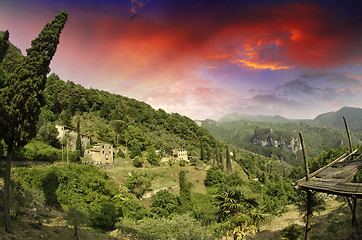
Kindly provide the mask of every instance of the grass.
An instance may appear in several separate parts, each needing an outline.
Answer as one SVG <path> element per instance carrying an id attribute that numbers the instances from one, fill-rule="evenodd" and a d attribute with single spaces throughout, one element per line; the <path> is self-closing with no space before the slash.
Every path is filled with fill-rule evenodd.
<path id="1" fill-rule="evenodd" d="M 27 214 L 25 210 L 20 214 L 16 220 L 12 220 L 13 233 L 6 233 L 4 230 L 4 218 L 3 209 L 1 209 L 0 216 L 0 239 L 7 240 L 14 239 L 30 239 L 34 240 L 55 239 L 69 240 L 74 239 L 74 229 L 66 224 L 62 217 L 62 213 L 60 211 L 48 208 L 46 208 L 40 216 L 36 219 Z M 86 239 L 109 240 L 114 240 L 121 239 L 114 236 L 107 234 L 100 233 L 90 228 L 81 227 L 78 232 L 79 239 Z"/>
<path id="2" fill-rule="evenodd" d="M 359 240 L 362 233 L 362 217 L 361 200 L 358 201 L 357 206 L 357 221 L 359 224 L 359 229 L 351 225 L 351 219 L 352 215 L 350 209 L 342 200 L 338 198 L 340 200 L 328 200 L 326 203 L 326 209 L 319 214 L 315 214 L 312 218 L 311 240 L 355 240 L 353 239 Z M 304 239 L 305 228 L 305 224 L 302 220 L 302 216 L 298 212 L 296 206 L 290 205 L 287 212 L 273 219 L 268 223 L 263 225 L 260 232 L 259 232 L 253 236 L 249 236 L 248 239 L 257 240 L 277 240 L 281 239 L 283 229 L 292 224 L 296 224 L 298 229 L 302 230 L 302 232 L 299 239 Z"/>

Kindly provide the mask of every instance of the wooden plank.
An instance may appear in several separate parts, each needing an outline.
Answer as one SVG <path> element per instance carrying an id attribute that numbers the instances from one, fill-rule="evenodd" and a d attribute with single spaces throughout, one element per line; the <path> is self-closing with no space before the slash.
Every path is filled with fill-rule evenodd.
<path id="1" fill-rule="evenodd" d="M 312 181 L 305 182 L 300 185 L 303 188 L 308 190 L 312 190 L 320 192 L 326 192 L 326 193 L 339 195 L 346 196 L 355 196 L 359 198 L 362 198 L 362 184 L 358 183 L 344 183 L 328 182 L 314 181 L 310 180 Z"/>
<path id="2" fill-rule="evenodd" d="M 345 153 L 338 158 L 332 162 L 316 171 L 311 174 L 310 173 L 310 177 L 312 177 L 323 171 L 327 168 L 338 162 L 342 162 L 343 161 L 354 154 L 359 150 L 357 149 L 355 150 L 347 156 L 346 156 L 348 153 L 349 152 Z M 306 177 L 303 178 L 293 183 L 294 186 L 306 180 Z"/>
<path id="3" fill-rule="evenodd" d="M 334 164 L 332 164 L 334 165 L 330 167 L 333 167 L 346 166 L 351 164 L 355 164 L 357 162 L 361 162 L 362 160 L 360 159 L 362 155 L 361 153 L 358 157 L 353 160 L 349 161 L 338 162 Z"/>

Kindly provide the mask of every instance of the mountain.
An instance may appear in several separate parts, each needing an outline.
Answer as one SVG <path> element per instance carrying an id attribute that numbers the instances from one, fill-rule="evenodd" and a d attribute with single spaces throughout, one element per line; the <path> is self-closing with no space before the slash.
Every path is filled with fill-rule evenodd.
<path id="1" fill-rule="evenodd" d="M 339 110 L 335 112 L 330 112 L 318 115 L 314 120 L 310 121 L 310 123 L 316 126 L 326 126 L 338 128 L 343 129 L 345 129 L 344 121 L 343 120 L 343 115 L 346 118 L 348 125 L 350 131 L 353 132 L 357 133 L 362 134 L 362 108 L 344 107 Z"/>
<path id="2" fill-rule="evenodd" d="M 316 126 L 306 122 L 288 122 L 284 123 L 274 122 L 258 122 L 243 120 L 229 122 L 225 122 L 209 120 L 202 121 L 202 127 L 206 129 L 217 139 L 222 142 L 232 144 L 240 148 L 259 154 L 276 159 L 281 159 L 295 166 L 302 165 L 302 157 L 300 149 L 298 132 L 302 131 L 307 150 L 307 154 L 311 157 L 319 155 L 321 151 L 326 150 L 331 147 L 336 148 L 342 145 L 349 144 L 345 130 L 327 126 Z M 352 134 L 352 142 L 355 144 L 361 144 L 361 139 Z"/>
<path id="3" fill-rule="evenodd" d="M 231 122 L 235 121 L 244 120 L 256 122 L 287 122 L 294 121 L 283 117 L 279 115 L 270 116 L 262 115 L 249 115 L 238 113 L 231 113 L 223 116 L 219 121 L 222 122 Z"/>

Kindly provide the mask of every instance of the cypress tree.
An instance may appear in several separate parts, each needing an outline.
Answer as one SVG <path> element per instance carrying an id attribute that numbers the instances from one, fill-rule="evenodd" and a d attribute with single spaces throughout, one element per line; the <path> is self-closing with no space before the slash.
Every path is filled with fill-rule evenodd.
<path id="1" fill-rule="evenodd" d="M 219 152 L 219 151 L 217 143 L 216 145 L 215 154 L 215 156 L 217 164 L 218 165 L 222 164 L 220 163 Z"/>
<path id="2" fill-rule="evenodd" d="M 77 126 L 77 130 L 76 128 L 77 133 L 76 148 L 77 151 L 79 151 L 79 156 L 83 157 L 83 151 L 81 139 L 80 130 L 80 121 L 78 121 Z"/>
<path id="3" fill-rule="evenodd" d="M 9 38 L 9 33 L 7 30 L 1 35 L 4 35 L 0 37 L 0 64 L 1 64 L 6 55 L 7 49 L 8 51 L 9 45 L 10 45 L 8 40 Z"/>
<path id="4" fill-rule="evenodd" d="M 200 144 L 201 154 L 200 159 L 201 161 L 205 161 L 205 155 L 203 147 L 202 139 L 200 137 Z"/>
<path id="5" fill-rule="evenodd" d="M 232 172 L 232 168 L 231 164 L 230 153 L 228 147 L 226 149 L 226 172 L 229 174 L 233 173 Z"/>
<path id="6" fill-rule="evenodd" d="M 0 110 L 0 132 L 7 146 L 7 150 L 4 185 L 5 204 L 4 208 L 5 212 L 5 226 L 7 233 L 12 231 L 10 215 L 10 183 L 11 161 L 14 150 L 24 145 L 32 138 L 36 136 L 36 125 L 40 112 L 40 108 L 44 105 L 43 94 L 46 82 L 46 76 L 50 70 L 49 66 L 52 59 L 55 54 L 61 32 L 67 20 L 68 15 L 68 11 L 61 11 L 50 24 L 48 22 L 38 36 L 31 42 L 31 46 L 27 51 L 27 55 L 21 63 L 16 67 L 15 71 L 8 76 L 3 87 L 0 91 L 0 104 L 2 107 Z"/>
<path id="7" fill-rule="evenodd" d="M 185 211 L 191 209 L 191 183 L 187 182 L 186 179 L 186 171 L 182 170 L 181 170 L 179 174 L 179 178 L 180 196 L 181 205 Z"/>

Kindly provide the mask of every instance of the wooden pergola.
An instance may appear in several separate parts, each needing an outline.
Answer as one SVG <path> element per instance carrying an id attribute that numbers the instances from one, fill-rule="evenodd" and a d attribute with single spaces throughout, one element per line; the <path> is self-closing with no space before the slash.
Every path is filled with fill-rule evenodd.
<path id="1" fill-rule="evenodd" d="M 352 147 L 350 135 L 347 123 L 344 117 L 343 117 L 345 124 L 350 146 L 350 151 L 345 153 L 327 165 L 310 174 L 309 173 L 308 161 L 306 157 L 306 151 L 303 138 L 302 133 L 299 133 L 302 147 L 306 173 L 307 176 L 293 183 L 296 188 L 300 188 L 307 192 L 307 218 L 305 239 L 310 240 L 311 220 L 312 214 L 311 203 L 312 195 L 317 192 L 322 192 L 341 196 L 345 196 L 352 213 L 352 225 L 358 226 L 356 215 L 357 198 L 362 198 L 362 183 L 356 183 L 356 175 L 362 167 L 362 154 L 356 154 L 359 149 L 353 150 Z"/>

